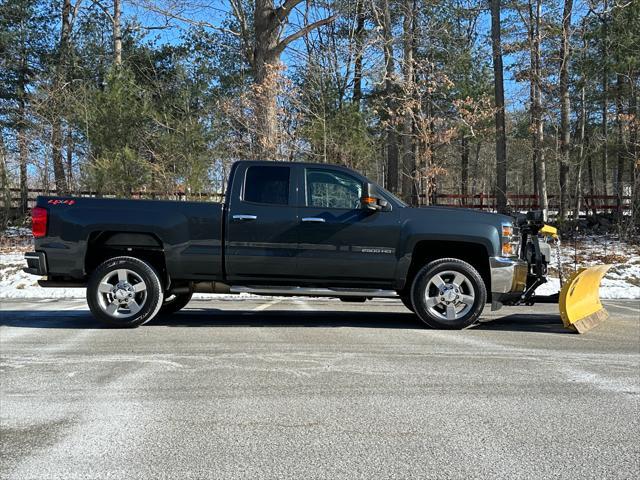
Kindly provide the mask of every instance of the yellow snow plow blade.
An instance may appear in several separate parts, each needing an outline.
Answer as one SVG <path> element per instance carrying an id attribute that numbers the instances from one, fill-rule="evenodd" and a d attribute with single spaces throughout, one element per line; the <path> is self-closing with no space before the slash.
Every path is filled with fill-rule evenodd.
<path id="1" fill-rule="evenodd" d="M 599 297 L 599 290 L 600 282 L 612 265 L 603 265 L 580 269 L 570 276 L 562 288 L 559 297 L 559 304 L 561 316 L 564 326 L 580 333 L 586 332 L 608 318 L 608 313 L 601 304 Z"/>

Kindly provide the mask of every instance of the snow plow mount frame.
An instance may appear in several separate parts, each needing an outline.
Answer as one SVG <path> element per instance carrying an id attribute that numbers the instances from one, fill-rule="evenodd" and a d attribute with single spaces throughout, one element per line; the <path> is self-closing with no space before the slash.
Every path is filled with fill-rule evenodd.
<path id="1" fill-rule="evenodd" d="M 535 290 L 542 285 L 547 282 L 547 277 L 546 266 L 543 262 L 543 256 L 540 247 L 540 238 L 539 234 L 543 233 L 557 238 L 557 230 L 549 226 L 544 223 L 543 216 L 541 211 L 534 211 L 516 216 L 516 221 L 519 227 L 522 236 L 521 241 L 520 257 L 526 260 L 526 254 L 525 249 L 530 238 L 534 252 L 534 258 L 535 262 L 530 264 L 530 268 L 527 278 L 527 285 L 525 290 L 514 305 L 526 305 L 530 306 L 536 303 L 559 303 L 559 292 L 555 294 L 546 296 L 539 296 L 535 294 Z"/>

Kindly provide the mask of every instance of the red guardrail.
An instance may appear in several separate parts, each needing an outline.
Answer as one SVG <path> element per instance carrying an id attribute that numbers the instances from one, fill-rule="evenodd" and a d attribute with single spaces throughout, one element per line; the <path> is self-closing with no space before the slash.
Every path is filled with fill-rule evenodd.
<path id="1" fill-rule="evenodd" d="M 481 209 L 495 209 L 497 201 L 496 195 L 483 193 L 475 194 L 438 194 L 436 197 L 437 205 Z M 587 195 L 582 197 L 582 209 L 590 211 L 611 211 L 620 208 L 624 211 L 631 209 L 631 196 L 623 196 L 619 198 L 617 195 Z M 507 194 L 508 204 L 515 210 L 534 210 L 540 208 L 539 197 L 534 194 Z M 548 195 L 549 209 L 556 210 L 559 208 L 559 195 Z M 621 203 L 619 207 L 618 203 L 619 199 Z"/>

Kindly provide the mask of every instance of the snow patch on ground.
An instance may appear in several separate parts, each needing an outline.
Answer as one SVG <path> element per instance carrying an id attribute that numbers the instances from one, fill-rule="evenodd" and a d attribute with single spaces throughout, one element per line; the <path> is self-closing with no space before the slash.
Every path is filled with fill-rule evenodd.
<path id="1" fill-rule="evenodd" d="M 22 252 L 13 254 L 0 254 L 0 298 L 84 298 L 85 294 L 82 288 L 46 289 L 40 287 L 37 283 L 42 277 L 31 275 L 21 271 L 26 265 Z"/>
<path id="2" fill-rule="evenodd" d="M 31 237 L 32 233 L 30 228 L 24 227 L 9 226 L 2 232 L 2 236 L 7 238 L 24 237 Z"/>
<path id="3" fill-rule="evenodd" d="M 600 299 L 640 299 L 640 287 L 632 285 L 623 280 L 617 280 L 608 276 L 602 280 L 600 288 Z M 545 295 L 550 295 L 560 292 L 560 282 L 558 278 L 550 278 L 549 281 L 536 289 L 536 295 L 542 296 Z"/>
<path id="4" fill-rule="evenodd" d="M 601 283 L 600 290 L 600 299 L 640 299 L 640 247 L 605 236 L 590 236 L 564 242 L 561 248 L 561 257 L 563 274 L 566 279 L 577 268 L 608 264 L 613 265 Z M 556 249 L 552 247 L 552 254 L 553 258 L 550 267 L 550 277 L 548 282 L 537 289 L 535 294 L 546 295 L 557 293 L 560 289 L 560 282 L 558 277 Z"/>

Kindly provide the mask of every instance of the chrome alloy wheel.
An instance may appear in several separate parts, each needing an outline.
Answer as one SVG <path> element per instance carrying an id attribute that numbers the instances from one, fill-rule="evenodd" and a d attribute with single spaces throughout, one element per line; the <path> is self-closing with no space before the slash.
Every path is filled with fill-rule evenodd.
<path id="1" fill-rule="evenodd" d="M 475 301 L 475 291 L 473 285 L 468 277 L 461 272 L 453 271 L 444 271 L 436 274 L 431 278 L 427 285 L 425 292 L 425 300 L 428 311 L 435 317 L 441 320 L 448 321 L 452 321 L 460 319 L 466 315 L 472 308 Z"/>
<path id="2" fill-rule="evenodd" d="M 147 286 L 142 278 L 136 273 L 128 269 L 118 269 L 107 273 L 100 281 L 97 293 L 96 292 L 99 307 L 105 313 L 115 318 L 128 318 L 138 313 L 147 301 Z"/>

